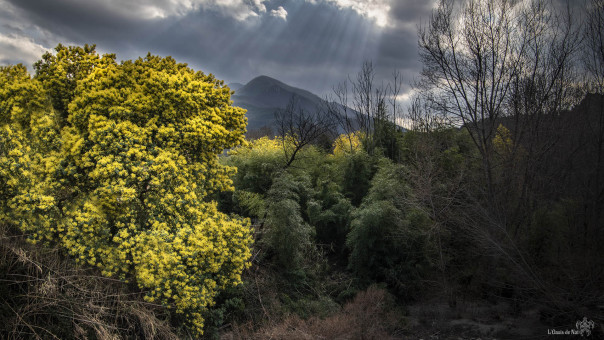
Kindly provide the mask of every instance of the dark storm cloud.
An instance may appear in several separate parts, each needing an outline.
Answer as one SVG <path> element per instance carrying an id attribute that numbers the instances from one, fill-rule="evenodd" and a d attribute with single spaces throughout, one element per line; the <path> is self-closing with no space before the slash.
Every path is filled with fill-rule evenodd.
<path id="1" fill-rule="evenodd" d="M 390 13 L 392 18 L 396 20 L 399 23 L 416 25 L 422 17 L 426 21 L 430 15 L 435 2 L 430 0 L 426 1 L 393 1 L 391 7 Z"/>
<path id="2" fill-rule="evenodd" d="M 12 29 L 9 23 L 1 25 L 0 34 L 29 37 L 32 43 L 51 48 L 58 43 L 96 43 L 100 52 L 116 52 L 119 59 L 129 59 L 144 55 L 149 51 L 154 54 L 171 55 L 179 61 L 187 62 L 194 68 L 213 73 L 228 81 L 246 82 L 257 75 L 266 74 L 296 86 L 303 87 L 322 95 L 327 93 L 331 87 L 357 72 L 364 60 L 372 60 L 379 78 L 388 76 L 396 69 L 402 70 L 407 83 L 418 73 L 416 28 L 420 18 L 427 20 L 433 4 L 427 1 L 391 1 L 387 26 L 379 27 L 373 19 L 361 13 L 358 7 L 345 6 L 337 0 L 294 1 L 290 0 L 248 1 L 252 12 L 241 12 L 237 16 L 213 6 L 199 6 L 180 13 L 170 7 L 171 2 L 152 2 L 167 13 L 163 18 L 143 11 L 140 1 L 123 2 L 112 0 L 90 2 L 74 0 L 0 0 L 11 4 L 15 13 L 10 13 L 20 24 Z M 271 11 L 288 15 L 284 18 L 271 15 Z"/>
<path id="3" fill-rule="evenodd" d="M 102 2 L 88 2 L 73 0 L 42 1 L 38 0 L 6 0 L 18 9 L 25 19 L 54 35 L 56 40 L 54 43 L 73 43 L 77 44 L 92 43 L 97 43 L 103 52 L 115 52 L 128 58 L 133 57 L 132 53 L 140 52 L 139 45 L 149 38 L 149 33 L 160 30 L 168 23 L 164 20 L 140 18 L 119 8 L 112 7 Z M 55 46 L 45 46 L 51 48 Z"/>
<path id="4" fill-rule="evenodd" d="M 328 4 L 312 4 L 300 1 L 295 3 L 275 2 L 279 5 L 283 4 L 288 13 L 287 21 L 274 17 L 252 22 L 229 19 L 203 11 L 192 13 L 182 18 L 168 29 L 155 37 L 150 43 L 154 50 L 174 55 L 187 56 L 187 61 L 216 73 L 223 78 L 245 82 L 258 75 L 265 74 L 316 92 L 325 92 L 338 82 L 346 79 L 347 74 L 358 69 L 364 59 L 374 57 L 379 47 L 380 35 L 375 26 L 352 10 L 340 10 Z"/>
<path id="5" fill-rule="evenodd" d="M 119 33 L 125 34 L 125 38 L 131 38 L 128 33 L 138 26 L 146 24 L 145 20 L 139 20 L 135 17 L 127 16 L 123 12 L 96 2 L 86 2 L 74 0 L 59 0 L 51 1 L 29 0 L 7 0 L 14 6 L 20 9 L 26 18 L 38 25 L 58 35 L 72 38 L 87 39 L 120 39 Z"/>

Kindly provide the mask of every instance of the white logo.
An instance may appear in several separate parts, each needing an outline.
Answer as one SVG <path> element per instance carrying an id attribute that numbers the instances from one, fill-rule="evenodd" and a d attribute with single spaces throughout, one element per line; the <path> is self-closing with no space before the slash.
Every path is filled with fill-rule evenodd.
<path id="1" fill-rule="evenodd" d="M 559 330 L 555 329 L 548 329 L 548 335 L 578 335 L 590 337 L 591 333 L 595 326 L 595 324 L 592 320 L 588 320 L 585 316 L 583 319 L 576 322 L 576 329 Z"/>
<path id="2" fill-rule="evenodd" d="M 595 326 L 594 322 L 592 320 L 588 320 L 585 316 L 582 321 L 577 321 L 576 323 L 576 327 L 582 336 L 583 336 L 585 332 L 587 336 L 591 336 L 591 331 Z"/>

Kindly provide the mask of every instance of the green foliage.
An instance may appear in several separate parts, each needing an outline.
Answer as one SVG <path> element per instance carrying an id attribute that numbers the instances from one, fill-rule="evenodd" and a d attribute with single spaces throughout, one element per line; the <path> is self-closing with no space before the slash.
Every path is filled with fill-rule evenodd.
<path id="1" fill-rule="evenodd" d="M 304 203 L 304 198 L 308 196 L 308 182 L 298 181 L 286 172 L 276 178 L 267 195 L 268 204 L 266 222 L 266 232 L 263 241 L 275 254 L 277 264 L 287 272 L 293 273 L 302 269 L 305 254 L 313 248 L 312 239 L 314 235 L 312 227 L 306 223 L 302 217 L 302 208 L 300 202 Z"/>
<path id="2" fill-rule="evenodd" d="M 202 333 L 203 321 L 202 312 L 210 305 L 218 292 L 241 281 L 241 271 L 248 266 L 251 239 L 246 220 L 232 218 L 221 213 L 207 197 L 213 193 L 232 188 L 229 176 L 236 170 L 218 163 L 218 154 L 243 142 L 246 121 L 243 110 L 231 106 L 230 89 L 211 75 L 196 72 L 170 58 L 151 56 L 118 64 L 112 55 L 99 57 L 90 46 L 70 48 L 58 45 L 56 55 L 47 54 L 36 65 L 37 76 L 32 81 L 21 66 L 2 68 L 2 127 L 0 145 L 2 194 L 8 203 L 3 210 L 3 217 L 17 224 L 33 241 L 59 245 L 80 262 L 98 267 L 104 275 L 134 282 L 147 292 L 147 300 L 159 301 L 185 316 L 196 333 Z M 45 92 L 53 106 L 44 105 Z"/>
<path id="3" fill-rule="evenodd" d="M 228 156 L 223 157 L 222 163 L 238 167 L 238 173 L 232 176 L 236 189 L 230 197 L 222 197 L 222 206 L 229 207 L 233 212 L 253 218 L 257 223 L 259 230 L 258 236 L 260 240 L 257 245 L 272 255 L 268 257 L 293 283 L 300 282 L 313 274 L 319 261 L 309 260 L 308 256 L 316 260 L 318 254 L 314 241 L 317 229 L 338 228 L 343 244 L 349 215 L 349 203 L 338 190 L 337 185 L 320 189 L 324 183 L 331 183 L 338 178 L 337 161 L 318 148 L 310 145 L 299 150 L 295 160 L 290 166 L 286 167 L 283 149 L 288 140 L 261 138 L 230 151 Z M 334 216 L 341 213 L 345 216 Z"/>
<path id="4" fill-rule="evenodd" d="M 348 267 L 367 283 L 372 281 L 385 282 L 396 288 L 399 294 L 403 296 L 411 296 L 420 286 L 419 280 L 430 265 L 430 256 L 431 246 L 426 232 L 430 222 L 429 218 L 420 210 L 409 205 L 410 191 L 405 183 L 403 168 L 383 160 L 375 176 L 371 182 L 371 187 L 361 206 L 354 212 L 350 230 L 346 243 L 351 250 Z"/>
<path id="5" fill-rule="evenodd" d="M 339 190 L 339 186 L 333 182 L 323 182 L 318 189 L 314 199 L 309 202 L 307 212 L 310 224 L 315 227 L 317 242 L 323 245 L 329 245 L 332 251 L 337 252 L 341 252 L 345 243 L 346 236 L 349 230 L 350 219 L 353 208 L 350 202 Z"/>
<path id="6" fill-rule="evenodd" d="M 400 250 L 397 242 L 392 242 L 395 232 L 402 224 L 403 217 L 401 213 L 391 202 L 386 201 L 384 202 L 372 202 L 363 206 L 354 213 L 350 233 L 347 239 L 347 245 L 351 248 L 351 252 L 349 260 L 349 267 L 363 278 L 372 278 L 383 279 L 383 273 L 378 274 L 373 271 L 381 271 L 393 265 L 392 261 L 397 259 L 390 257 Z"/>
<path id="7" fill-rule="evenodd" d="M 469 133 L 467 129 L 447 128 L 440 129 L 428 132 L 408 131 L 403 135 L 402 144 L 402 159 L 404 163 L 416 163 L 419 157 L 429 157 L 437 161 L 437 164 L 447 170 L 454 171 L 465 165 L 461 162 L 465 162 L 479 156 L 477 148 L 473 143 Z"/>
<path id="8" fill-rule="evenodd" d="M 361 202 L 363 198 L 367 193 L 370 187 L 370 182 L 376 170 L 375 162 L 375 158 L 362 151 L 354 152 L 348 155 L 344 156 L 344 167 L 342 182 L 342 189 L 345 194 L 351 201 L 354 206 L 358 206 Z"/>
<path id="9" fill-rule="evenodd" d="M 232 197 L 233 203 L 242 211 L 240 211 L 244 216 L 248 216 L 257 218 L 261 218 L 265 217 L 267 204 L 265 200 L 263 195 L 253 192 L 242 190 L 237 190 L 232 193 Z"/>
<path id="10" fill-rule="evenodd" d="M 439 128 L 428 131 L 409 131 L 404 134 L 402 154 L 406 170 L 406 178 L 411 194 L 410 205 L 425 212 L 430 218 L 429 238 L 435 245 L 427 248 L 426 253 L 431 263 L 437 264 L 437 271 L 430 273 L 439 276 L 434 282 L 438 282 L 453 301 L 452 287 L 462 281 L 464 286 L 470 284 L 470 279 L 482 262 L 482 254 L 478 249 L 474 226 L 477 222 L 471 220 L 472 209 L 476 206 L 475 196 L 482 190 L 481 186 L 480 158 L 467 130 L 454 128 Z"/>
<path id="11" fill-rule="evenodd" d="M 59 114 L 61 118 L 66 119 L 68 115 L 68 107 L 75 95 L 76 88 L 80 81 L 84 80 L 91 73 L 93 69 L 102 65 L 110 64 L 115 62 L 115 54 L 108 54 L 101 57 L 95 52 L 95 45 L 90 45 L 86 44 L 84 47 L 74 46 L 66 46 L 59 44 L 55 49 L 55 55 L 47 51 L 40 60 L 33 65 L 36 72 L 36 79 L 40 81 L 47 92 L 53 107 Z"/>
<path id="12" fill-rule="evenodd" d="M 401 149 L 402 137 L 403 135 L 399 127 L 392 122 L 385 119 L 379 119 L 375 121 L 375 125 L 371 142 L 373 143 L 376 150 L 376 154 L 380 154 L 394 161 L 397 161 L 401 159 Z"/>
<path id="13" fill-rule="evenodd" d="M 579 233 L 574 235 L 571 231 L 575 228 L 578 221 L 572 216 L 577 216 L 579 209 L 576 202 L 566 200 L 549 207 L 544 207 L 534 212 L 531 218 L 531 223 L 527 231 L 528 234 L 526 247 L 533 261 L 542 268 L 551 269 L 559 265 L 573 253 L 582 253 L 576 248 L 585 241 L 584 236 Z"/>
<path id="14" fill-rule="evenodd" d="M 206 321 L 205 326 L 204 339 L 220 339 L 220 328 L 227 322 L 239 317 L 245 309 L 245 305 L 242 284 L 235 287 L 230 287 L 220 293 L 216 298 L 216 304 L 204 313 L 204 317 Z"/>
<path id="15" fill-rule="evenodd" d="M 273 177 L 283 169 L 284 162 L 282 146 L 279 140 L 264 137 L 248 143 L 244 146 L 239 147 L 234 149 L 229 152 L 229 157 L 223 158 L 225 164 L 238 168 L 237 173 L 232 177 L 235 187 L 239 190 L 244 190 L 260 194 L 266 194 L 270 188 L 272 184 Z"/>

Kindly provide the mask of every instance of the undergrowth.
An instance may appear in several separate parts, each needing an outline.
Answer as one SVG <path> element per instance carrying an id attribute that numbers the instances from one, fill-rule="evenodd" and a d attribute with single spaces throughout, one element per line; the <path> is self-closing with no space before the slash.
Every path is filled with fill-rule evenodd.
<path id="1" fill-rule="evenodd" d="M 101 276 L 98 270 L 77 266 L 73 260 L 63 255 L 56 249 L 40 247 L 29 244 L 23 235 L 8 225 L 0 225 L 0 335 L 8 339 L 181 339 L 184 334 L 177 334 L 177 329 L 170 325 L 167 308 L 143 301 L 143 293 L 118 280 Z"/>

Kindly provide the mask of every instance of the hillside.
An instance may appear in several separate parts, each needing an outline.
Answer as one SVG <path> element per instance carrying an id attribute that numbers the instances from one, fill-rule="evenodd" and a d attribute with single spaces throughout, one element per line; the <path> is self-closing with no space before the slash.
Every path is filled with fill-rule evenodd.
<path id="1" fill-rule="evenodd" d="M 241 107 L 247 110 L 248 125 L 247 127 L 248 131 L 253 131 L 265 127 L 271 127 L 274 131 L 274 115 L 275 111 L 285 108 L 294 96 L 297 102 L 297 108 L 309 111 L 321 110 L 325 106 L 326 102 L 318 96 L 308 91 L 288 85 L 276 79 L 266 76 L 260 76 L 253 79 L 245 85 L 239 87 L 237 83 L 228 85 L 236 92 L 232 97 L 235 106 Z"/>

